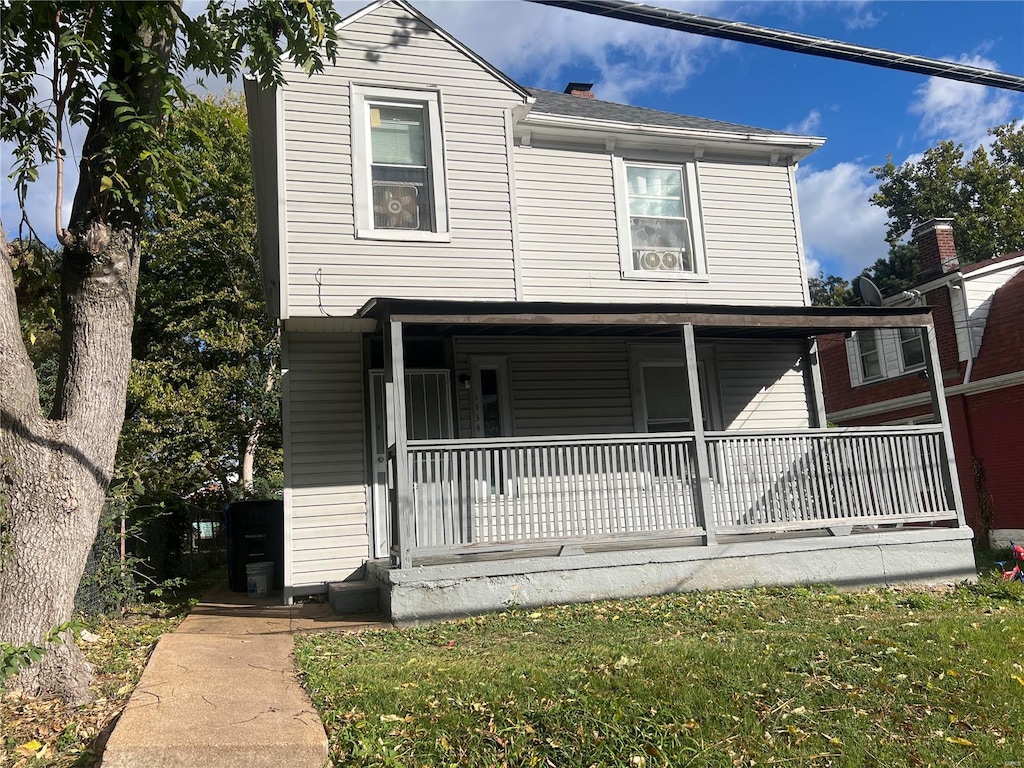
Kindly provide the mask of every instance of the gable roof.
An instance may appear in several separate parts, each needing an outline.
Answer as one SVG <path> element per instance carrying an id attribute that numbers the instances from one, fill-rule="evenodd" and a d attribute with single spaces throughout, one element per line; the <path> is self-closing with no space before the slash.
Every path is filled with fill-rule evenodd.
<path id="1" fill-rule="evenodd" d="M 794 136 L 785 132 L 725 122 L 707 118 L 689 116 L 642 107 L 632 106 L 540 89 L 528 88 L 529 92 L 537 99 L 530 114 L 540 113 L 560 116 L 593 120 L 695 130 L 770 136 Z"/>
<path id="2" fill-rule="evenodd" d="M 528 90 L 476 53 L 405 0 L 376 0 L 344 18 L 337 26 L 341 30 L 369 14 L 386 5 L 392 4 L 402 9 L 462 53 L 468 58 L 512 90 L 522 96 L 525 102 L 532 99 Z"/>

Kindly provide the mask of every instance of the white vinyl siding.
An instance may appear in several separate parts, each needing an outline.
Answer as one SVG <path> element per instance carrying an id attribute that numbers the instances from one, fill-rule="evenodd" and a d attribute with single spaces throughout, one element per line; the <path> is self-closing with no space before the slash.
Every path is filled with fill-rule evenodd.
<path id="1" fill-rule="evenodd" d="M 805 429 L 810 427 L 811 401 L 803 372 L 803 342 L 778 341 L 774 342 L 720 342 L 716 344 L 716 360 L 722 409 L 725 416 L 724 429 Z"/>
<path id="2" fill-rule="evenodd" d="M 521 339 L 456 339 L 456 375 L 469 372 L 470 355 L 508 356 L 510 395 L 516 437 L 573 434 L 630 433 L 635 431 L 629 364 L 629 344 L 639 344 L 647 348 L 652 343 L 618 339 Z M 720 400 L 724 429 L 771 428 L 801 429 L 809 427 L 808 397 L 802 371 L 802 344 L 798 342 L 722 342 L 710 344 L 718 381 L 708 385 L 717 388 L 712 399 Z M 471 437 L 469 391 L 458 387 L 459 435 Z M 664 343 L 666 354 L 683 360 L 682 344 Z"/>
<path id="3" fill-rule="evenodd" d="M 961 360 L 969 359 L 972 350 L 975 357 L 980 351 L 989 313 L 995 292 L 1021 271 L 1021 267 L 1017 266 L 999 270 L 973 277 L 969 275 L 965 278 L 963 292 L 966 305 L 966 318 L 964 314 L 963 302 L 956 296 L 951 296 L 956 324 L 958 345 Z M 964 330 L 969 328 L 969 341 Z"/>
<path id="4" fill-rule="evenodd" d="M 581 301 L 637 302 L 650 301 L 799 306 L 805 304 L 792 188 L 787 167 L 709 160 L 694 163 L 706 254 L 707 280 L 698 282 L 623 280 L 620 259 L 620 242 L 611 154 L 594 150 L 518 146 L 514 151 L 524 300 L 562 300 L 568 294 Z"/>
<path id="5" fill-rule="evenodd" d="M 364 450 L 364 402 L 362 388 L 361 338 L 359 334 L 295 333 L 286 335 L 287 417 L 284 421 L 286 444 L 290 447 L 286 470 L 286 486 L 290 500 L 291 568 L 289 586 L 301 588 L 349 578 L 359 570 L 368 555 L 366 465 Z"/>
<path id="6" fill-rule="evenodd" d="M 385 5 L 342 29 L 337 64 L 314 76 L 291 72 L 284 93 L 284 139 L 287 188 L 289 315 L 294 316 L 351 315 L 371 297 L 515 300 L 508 159 L 505 134 L 505 112 L 523 99 L 460 51 L 399 8 Z M 351 83 L 387 88 L 420 89 L 440 94 L 450 243 L 371 241 L 355 239 L 350 103 Z M 408 33 L 396 38 L 395 29 Z"/>

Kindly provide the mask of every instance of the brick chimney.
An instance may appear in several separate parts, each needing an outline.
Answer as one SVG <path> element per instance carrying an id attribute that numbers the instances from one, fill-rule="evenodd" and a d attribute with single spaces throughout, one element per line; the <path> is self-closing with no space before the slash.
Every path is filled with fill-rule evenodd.
<path id="1" fill-rule="evenodd" d="M 953 234 L 952 219 L 944 218 L 933 218 L 914 227 L 912 233 L 913 240 L 918 245 L 918 267 L 921 281 L 926 281 L 960 269 Z"/>
<path id="2" fill-rule="evenodd" d="M 568 94 L 582 98 L 594 99 L 595 97 L 592 91 L 593 83 L 570 82 L 563 91 L 563 93 Z"/>

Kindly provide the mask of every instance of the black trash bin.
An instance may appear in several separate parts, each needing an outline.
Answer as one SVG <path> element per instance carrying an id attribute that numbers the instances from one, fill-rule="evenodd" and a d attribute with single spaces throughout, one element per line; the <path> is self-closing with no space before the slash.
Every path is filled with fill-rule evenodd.
<path id="1" fill-rule="evenodd" d="M 246 566 L 251 563 L 270 561 L 274 563 L 273 589 L 281 590 L 284 583 L 284 525 L 283 500 L 254 500 L 230 503 L 225 508 L 225 521 L 227 537 L 228 580 L 230 589 L 237 592 L 247 592 L 247 581 Z"/>

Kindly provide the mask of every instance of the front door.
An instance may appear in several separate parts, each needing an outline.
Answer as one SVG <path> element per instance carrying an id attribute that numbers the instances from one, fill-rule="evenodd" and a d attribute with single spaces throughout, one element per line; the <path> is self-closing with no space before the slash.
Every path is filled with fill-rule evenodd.
<path id="1" fill-rule="evenodd" d="M 453 428 L 449 372 L 445 369 L 412 369 L 406 371 L 405 379 L 406 397 L 406 421 L 408 440 L 439 439 L 452 439 Z M 388 501 L 388 473 L 386 427 L 385 388 L 383 371 L 375 370 L 370 372 L 371 405 L 371 447 L 373 458 L 373 497 L 372 501 L 373 519 L 373 553 L 376 558 L 388 557 L 390 544 L 390 517 Z"/>

